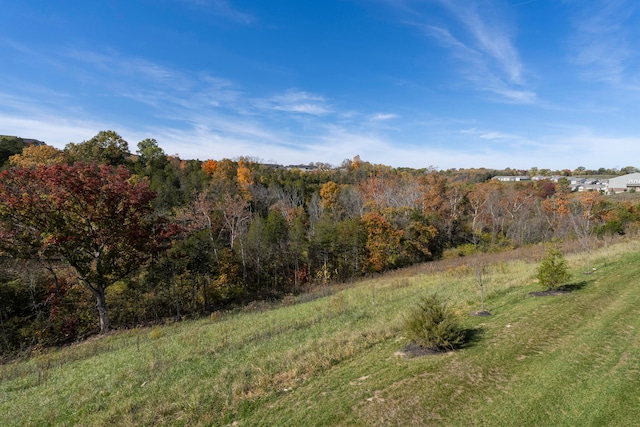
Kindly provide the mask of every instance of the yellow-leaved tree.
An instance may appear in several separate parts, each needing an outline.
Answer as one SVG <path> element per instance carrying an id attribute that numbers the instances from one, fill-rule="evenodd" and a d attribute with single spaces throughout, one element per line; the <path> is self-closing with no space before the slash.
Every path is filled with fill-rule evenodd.
<path id="1" fill-rule="evenodd" d="M 62 151 L 52 146 L 46 145 L 29 145 L 24 148 L 21 154 L 17 154 L 9 157 L 10 164 L 15 167 L 30 168 L 40 165 L 50 165 L 65 162 L 65 157 Z"/>

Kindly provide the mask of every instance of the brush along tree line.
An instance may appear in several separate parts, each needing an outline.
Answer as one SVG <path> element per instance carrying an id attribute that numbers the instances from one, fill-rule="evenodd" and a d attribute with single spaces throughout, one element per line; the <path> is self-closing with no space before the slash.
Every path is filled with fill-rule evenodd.
<path id="1" fill-rule="evenodd" d="M 197 161 L 166 155 L 153 138 L 141 141 L 135 154 L 130 152 L 128 143 L 114 131 L 103 131 L 87 141 L 68 144 L 62 151 L 46 145 L 10 145 L 0 180 L 0 228 L 2 235 L 0 286 L 0 344 L 4 353 L 34 346 L 60 344 L 112 327 L 129 327 L 170 318 L 196 317 L 255 298 L 272 298 L 305 289 L 318 281 L 340 281 L 439 258 L 447 249 L 458 248 L 460 253 L 523 245 L 559 238 L 577 237 L 586 240 L 605 233 L 623 234 L 640 226 L 640 210 L 637 204 L 614 202 L 596 193 L 587 200 L 569 193 L 564 185 L 547 182 L 507 184 L 489 180 L 493 176 L 511 171 L 406 169 L 371 164 L 356 157 L 333 169 L 321 163 L 311 172 L 262 164 L 250 158 Z"/>

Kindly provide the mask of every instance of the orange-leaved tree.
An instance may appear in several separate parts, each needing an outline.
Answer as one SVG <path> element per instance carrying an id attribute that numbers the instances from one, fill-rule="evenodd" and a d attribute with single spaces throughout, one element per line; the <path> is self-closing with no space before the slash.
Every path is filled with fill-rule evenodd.
<path id="1" fill-rule="evenodd" d="M 238 163 L 237 175 L 239 190 L 243 197 L 247 200 L 251 200 L 251 196 L 250 187 L 254 184 L 254 180 L 253 175 L 251 171 L 243 160 L 240 160 Z"/>
<path id="2" fill-rule="evenodd" d="M 205 161 L 203 162 L 201 167 L 203 171 L 208 175 L 206 176 L 210 176 L 216 171 L 218 164 L 219 163 L 215 160 L 210 159 L 210 160 Z"/>
<path id="3" fill-rule="evenodd" d="M 367 234 L 365 248 L 366 246 L 368 268 L 372 271 L 379 272 L 389 267 L 393 267 L 398 257 L 401 250 L 401 246 L 400 241 L 404 231 L 395 229 L 391 223 L 381 214 L 377 212 L 368 212 L 363 215 L 362 222 Z"/>

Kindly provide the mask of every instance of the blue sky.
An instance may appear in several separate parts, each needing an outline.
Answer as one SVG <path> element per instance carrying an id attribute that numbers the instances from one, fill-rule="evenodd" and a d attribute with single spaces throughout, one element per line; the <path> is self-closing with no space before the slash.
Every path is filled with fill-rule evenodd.
<path id="1" fill-rule="evenodd" d="M 154 137 L 166 152 L 187 159 L 217 159 L 247 156 L 283 164 L 323 162 L 335 165 L 358 154 L 366 161 L 400 167 L 465 168 L 469 167 L 512 168 L 640 167 L 640 6 L 636 0 L 125 0 L 98 1 L 0 0 L 0 57 L 0 133 L 40 139 L 60 148 L 69 142 L 81 142 L 104 130 L 115 130 L 128 141 L 133 152 L 141 139 Z"/>

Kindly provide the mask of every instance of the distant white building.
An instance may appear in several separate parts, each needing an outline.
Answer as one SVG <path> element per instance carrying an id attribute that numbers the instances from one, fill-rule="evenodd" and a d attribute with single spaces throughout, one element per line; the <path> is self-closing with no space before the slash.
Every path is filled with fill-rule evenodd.
<path id="1" fill-rule="evenodd" d="M 285 167 L 287 170 L 291 170 L 295 169 L 300 170 L 304 172 L 310 172 L 318 170 L 318 167 L 314 165 L 290 165 Z"/>
<path id="2" fill-rule="evenodd" d="M 606 191 L 606 184 L 598 183 L 585 183 L 577 186 L 576 191 L 580 192 L 595 191 Z"/>
<path id="3" fill-rule="evenodd" d="M 631 190 L 640 190 L 640 172 L 635 173 L 629 174 L 609 179 L 607 185 L 606 193 L 620 193 Z"/>
<path id="4" fill-rule="evenodd" d="M 557 183 L 563 176 L 557 175 L 549 176 L 545 176 L 539 175 L 532 177 L 533 182 L 534 181 L 538 181 L 549 180 L 549 181 Z"/>
<path id="5" fill-rule="evenodd" d="M 504 182 L 512 182 L 529 181 L 531 177 L 527 176 L 496 176 L 492 178 L 492 179 Z"/>
<path id="6" fill-rule="evenodd" d="M 584 184 L 588 181 L 587 180 L 586 178 L 572 177 L 568 177 L 569 183 L 572 185 L 576 185 L 576 186 Z"/>

